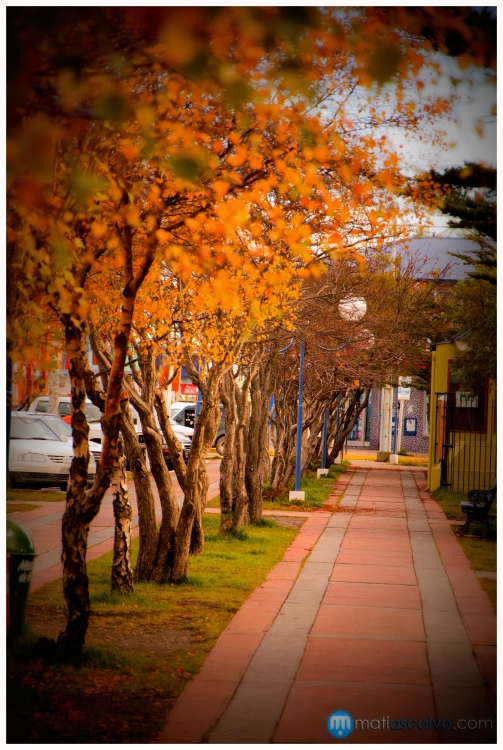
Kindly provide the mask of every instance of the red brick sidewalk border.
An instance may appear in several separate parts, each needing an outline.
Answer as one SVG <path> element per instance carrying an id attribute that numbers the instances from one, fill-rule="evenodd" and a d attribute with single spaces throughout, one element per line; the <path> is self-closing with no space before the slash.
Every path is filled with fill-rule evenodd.
<path id="1" fill-rule="evenodd" d="M 312 515 L 308 518 L 294 541 L 287 550 L 283 558 L 268 574 L 265 582 L 255 590 L 235 615 L 216 643 L 201 669 L 178 699 L 170 713 L 165 727 L 154 743 L 200 743 L 218 720 L 229 703 L 265 633 L 269 629 L 280 610 L 301 568 L 303 561 L 317 541 L 330 518 L 330 513 Z"/>
<path id="2" fill-rule="evenodd" d="M 450 523 L 439 505 L 425 489 L 426 482 L 415 475 L 420 497 L 423 502 L 432 533 L 454 593 L 459 611 L 488 691 L 488 695 L 494 711 L 496 712 L 496 617 L 491 602 L 482 587 L 452 529 Z"/>

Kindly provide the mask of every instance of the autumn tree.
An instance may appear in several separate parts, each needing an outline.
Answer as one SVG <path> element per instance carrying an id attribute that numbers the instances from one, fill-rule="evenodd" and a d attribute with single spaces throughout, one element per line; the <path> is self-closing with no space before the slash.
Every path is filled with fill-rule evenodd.
<path id="1" fill-rule="evenodd" d="M 435 294 L 440 281 L 420 282 L 420 266 L 414 261 L 382 256 L 369 256 L 364 264 L 351 258 L 332 261 L 322 279 L 306 281 L 296 311 L 295 339 L 304 341 L 306 346 L 302 430 L 305 435 L 302 470 L 320 453 L 320 435 L 325 410 L 329 411 L 330 463 L 334 460 L 367 402 L 373 384 L 388 382 L 398 374 L 417 367 L 429 357 L 428 339 L 439 313 Z M 298 346 L 292 346 L 279 357 L 281 363 L 275 383 L 275 456 L 272 472 L 272 487 L 287 486 L 295 468 L 295 451 L 297 428 L 298 379 Z"/>
<path id="2" fill-rule="evenodd" d="M 392 197 L 401 180 L 395 148 L 376 131 L 386 124 L 426 135 L 434 116 L 449 109 L 446 98 L 425 96 L 417 105 L 417 82 L 429 66 L 422 31 L 429 23 L 428 39 L 441 47 L 446 30 L 458 29 L 477 63 L 488 59 L 479 35 L 448 10 L 363 9 L 230 8 L 215 13 L 203 8 L 22 9 L 9 10 L 8 215 L 8 329 L 13 358 L 19 361 L 50 326 L 62 326 L 72 385 L 72 426 L 75 452 L 63 525 L 64 588 L 68 623 L 61 640 L 77 649 L 82 647 L 90 613 L 85 561 L 88 530 L 117 465 L 120 427 L 127 443 L 124 376 L 139 292 L 161 260 L 184 282 L 200 267 L 206 276 L 197 292 L 220 301 L 233 277 L 230 267 L 243 271 L 247 264 L 235 250 L 238 233 L 247 230 L 255 240 L 267 231 L 269 242 L 287 247 L 285 269 L 271 271 L 289 283 L 292 269 L 307 276 L 321 271 L 311 237 L 313 232 L 331 237 L 332 246 L 360 244 L 365 237 L 378 244 L 381 233 L 403 210 Z M 89 296 L 90 275 L 105 269 L 111 272 L 120 303 L 109 309 L 114 329 L 106 395 L 103 404 L 103 451 L 94 487 L 86 493 L 88 445 L 84 406 L 86 391 L 84 340 L 94 319 Z M 179 536 L 175 539 L 174 581 L 185 576 L 191 536 L 205 482 L 200 456 L 211 434 L 220 379 L 232 363 L 226 358 L 193 375 L 206 397 L 194 438 L 194 458 L 188 469 Z"/>

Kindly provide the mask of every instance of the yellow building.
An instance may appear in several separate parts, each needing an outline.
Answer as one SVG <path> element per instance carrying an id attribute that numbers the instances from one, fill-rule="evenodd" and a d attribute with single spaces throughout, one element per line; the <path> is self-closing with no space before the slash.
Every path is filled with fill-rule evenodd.
<path id="1" fill-rule="evenodd" d="M 490 489 L 496 476 L 496 384 L 489 381 L 477 396 L 460 391 L 460 383 L 453 374 L 451 364 L 457 351 L 462 351 L 467 345 L 464 339 L 467 331 L 448 340 L 433 345 L 432 358 L 430 413 L 430 436 L 428 470 L 428 488 L 431 492 L 441 486 L 446 486 L 453 490 L 467 492 L 472 489 Z"/>

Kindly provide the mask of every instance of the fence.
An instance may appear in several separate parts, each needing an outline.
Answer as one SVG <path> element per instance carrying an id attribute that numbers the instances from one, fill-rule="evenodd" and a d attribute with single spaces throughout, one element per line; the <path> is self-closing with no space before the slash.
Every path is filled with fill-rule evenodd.
<path id="1" fill-rule="evenodd" d="M 447 486 L 452 490 L 467 492 L 472 489 L 489 489 L 493 484 L 496 474 L 496 447 L 495 406 L 494 402 L 487 404 L 484 396 L 474 397 L 458 392 L 436 393 L 436 418 L 435 457 L 441 464 L 440 485 Z"/>

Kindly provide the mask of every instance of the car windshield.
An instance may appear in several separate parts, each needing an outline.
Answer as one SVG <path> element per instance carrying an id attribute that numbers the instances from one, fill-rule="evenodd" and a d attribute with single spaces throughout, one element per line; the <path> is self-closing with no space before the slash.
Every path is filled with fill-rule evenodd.
<path id="1" fill-rule="evenodd" d="M 92 423 L 99 422 L 101 419 L 102 415 L 99 409 L 94 404 L 90 403 L 85 403 L 85 411 L 88 423 Z"/>
<path id="2" fill-rule="evenodd" d="M 22 417 L 12 414 L 10 436 L 13 439 L 59 440 L 60 439 L 42 420 Z"/>
<path id="3" fill-rule="evenodd" d="M 85 412 L 88 423 L 95 423 L 100 421 L 102 416 L 100 411 L 94 404 L 85 402 Z M 61 417 L 71 415 L 71 405 L 70 401 L 60 401 L 58 405 L 58 412 Z M 36 411 L 39 412 L 46 413 L 48 406 L 48 400 L 40 400 L 36 407 Z"/>
<path id="4" fill-rule="evenodd" d="M 41 421 L 42 421 L 54 431 L 58 436 L 63 437 L 61 436 L 72 437 L 72 430 L 69 424 L 68 424 L 60 417 L 56 415 L 51 414 L 49 415 L 45 415 Z"/>

